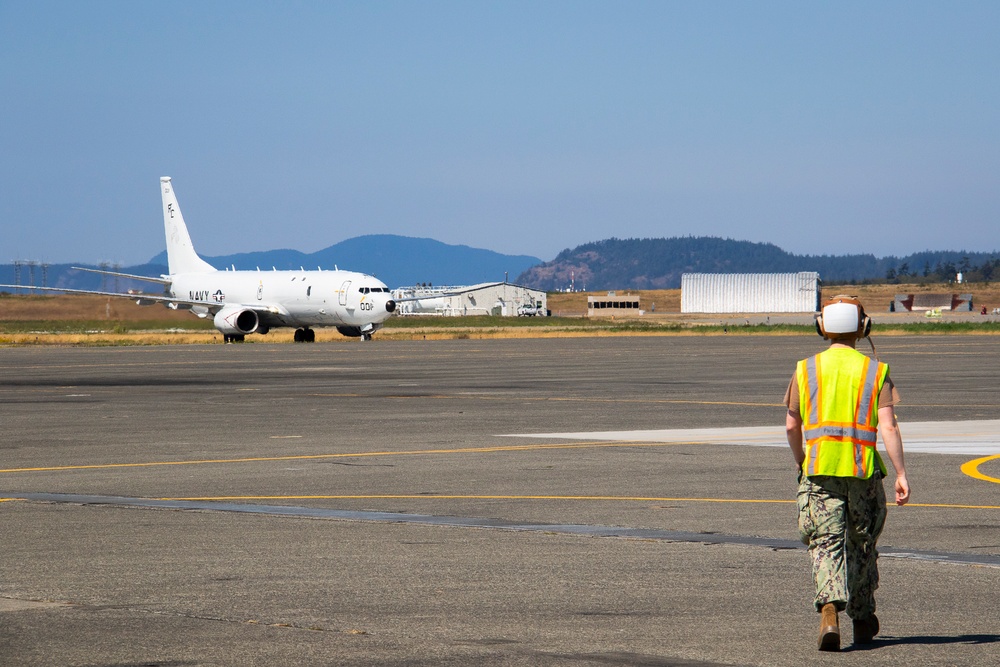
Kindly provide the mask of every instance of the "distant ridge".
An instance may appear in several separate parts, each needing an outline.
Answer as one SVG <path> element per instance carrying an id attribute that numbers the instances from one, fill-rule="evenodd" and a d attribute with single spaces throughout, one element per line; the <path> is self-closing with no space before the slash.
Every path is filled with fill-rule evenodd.
<path id="1" fill-rule="evenodd" d="M 901 258 L 889 257 L 878 258 L 871 254 L 840 256 L 803 256 L 790 254 L 773 244 L 709 237 L 677 237 L 656 239 L 611 239 L 589 243 L 562 251 L 554 260 L 530 268 L 516 278 L 517 283 L 548 291 L 566 290 L 572 281 L 576 289 L 597 290 L 626 289 L 675 289 L 680 287 L 681 275 L 689 272 L 712 273 L 772 273 L 816 271 L 825 282 L 844 282 L 872 280 L 893 280 L 904 275 L 925 276 L 937 275 L 940 280 L 953 279 L 956 272 L 964 268 L 969 271 L 981 265 L 990 274 L 997 267 L 1000 253 L 974 253 L 958 251 L 926 251 Z M 980 277 L 990 281 L 991 274 Z"/>
<path id="2" fill-rule="evenodd" d="M 217 268 L 255 269 L 339 268 L 372 273 L 392 288 L 424 283 L 436 285 L 464 285 L 505 280 L 547 291 L 567 290 L 573 278 L 576 288 L 596 291 L 619 289 L 679 289 L 681 275 L 686 272 L 725 273 L 761 273 L 817 271 L 824 282 L 939 282 L 953 280 L 959 270 L 971 281 L 1000 280 L 1000 252 L 927 251 L 903 257 L 876 257 L 871 254 L 840 256 L 793 255 L 772 244 L 710 237 L 683 237 L 652 239 L 606 239 L 562 251 L 553 261 L 543 263 L 539 258 L 526 255 L 508 255 L 461 245 L 450 245 L 432 239 L 387 235 L 367 235 L 349 239 L 311 254 L 289 249 L 204 257 Z M 46 266 L 46 286 L 114 291 L 156 289 L 156 285 L 76 271 L 68 264 Z M 120 272 L 156 277 L 167 272 L 165 251 L 143 265 L 117 267 Z M 16 283 L 14 266 L 0 264 L 0 283 Z M 27 285 L 31 279 L 23 266 L 19 282 Z M 42 286 L 41 272 L 36 266 L 36 284 Z"/>
<path id="3" fill-rule="evenodd" d="M 506 272 L 509 279 L 542 262 L 539 258 L 525 255 L 506 255 L 492 251 L 461 245 L 451 245 L 427 238 L 387 235 L 366 235 L 348 239 L 313 253 L 304 253 L 293 250 L 278 250 L 209 257 L 205 255 L 204 260 L 220 269 L 235 265 L 237 269 L 274 268 L 281 270 L 304 268 L 311 269 L 333 269 L 335 265 L 342 269 L 368 273 L 377 277 L 391 288 L 428 282 L 437 285 L 463 285 L 504 280 Z M 150 263 L 166 263 L 165 251 L 152 259 Z"/>
<path id="4" fill-rule="evenodd" d="M 217 256 L 203 256 L 206 261 L 221 270 L 235 265 L 237 269 L 286 270 L 295 269 L 338 268 L 373 274 L 392 288 L 424 283 L 439 285 L 465 285 L 511 279 L 542 261 L 538 257 L 523 255 L 506 255 L 489 250 L 446 244 L 432 239 L 387 235 L 367 235 L 346 240 L 313 253 L 286 249 Z M 92 265 L 77 264 L 48 265 L 46 280 L 48 287 L 113 291 L 138 290 L 153 291 L 159 288 L 152 284 L 72 270 L 73 265 L 97 268 Z M 168 272 L 165 250 L 143 265 L 117 267 L 118 272 L 157 277 Z M 15 284 L 15 274 L 13 265 L 0 265 L 0 283 Z M 20 283 L 26 285 L 30 282 L 27 270 L 22 268 Z M 40 269 L 35 271 L 36 285 L 42 286 Z"/>

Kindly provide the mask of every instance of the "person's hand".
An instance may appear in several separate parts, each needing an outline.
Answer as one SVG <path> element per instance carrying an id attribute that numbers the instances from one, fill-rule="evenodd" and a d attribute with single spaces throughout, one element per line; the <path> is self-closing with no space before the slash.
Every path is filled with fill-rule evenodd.
<path id="1" fill-rule="evenodd" d="M 895 482 L 895 503 L 900 506 L 904 505 L 909 501 L 910 495 L 910 488 L 905 474 L 901 475 L 897 475 Z"/>

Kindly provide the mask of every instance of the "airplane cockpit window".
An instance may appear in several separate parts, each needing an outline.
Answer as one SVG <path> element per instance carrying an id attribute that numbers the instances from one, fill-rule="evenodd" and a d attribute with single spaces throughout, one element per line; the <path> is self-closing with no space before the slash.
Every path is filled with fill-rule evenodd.
<path id="1" fill-rule="evenodd" d="M 376 293 L 388 293 L 391 291 L 386 287 L 360 287 L 359 292 L 363 294 Z"/>

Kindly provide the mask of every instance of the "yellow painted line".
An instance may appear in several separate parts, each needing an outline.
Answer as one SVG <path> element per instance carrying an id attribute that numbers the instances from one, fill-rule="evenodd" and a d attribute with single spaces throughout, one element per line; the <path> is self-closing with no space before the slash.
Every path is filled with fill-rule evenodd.
<path id="1" fill-rule="evenodd" d="M 323 500 L 377 500 L 382 499 L 401 500 L 533 500 L 579 501 L 648 502 L 680 502 L 734 504 L 795 504 L 797 500 L 787 499 L 748 499 L 624 496 L 570 495 L 513 495 L 459 494 L 340 494 L 336 495 L 262 495 L 194 497 L 169 497 L 157 499 L 168 501 L 196 501 L 200 502 L 225 501 Z M 926 503 L 909 503 L 907 507 L 962 509 L 987 509 L 1000 510 L 1000 505 L 973 505 Z"/>
<path id="2" fill-rule="evenodd" d="M 633 496 L 562 495 L 439 494 L 340 494 L 338 495 L 262 495 L 183 497 L 164 497 L 157 500 L 172 501 L 211 502 L 302 500 L 483 500 L 602 502 L 673 502 L 735 504 L 794 504 L 796 500 L 786 499 L 745 499 Z M 906 507 L 1000 510 L 1000 505 L 973 505 L 930 503 L 909 503 Z M 4 502 L 23 501 L 23 498 L 0 498 L 0 503 Z"/>
<path id="3" fill-rule="evenodd" d="M 556 402 L 582 402 L 605 403 L 631 403 L 674 404 L 715 405 L 744 406 L 763 407 L 785 407 L 783 403 L 740 402 L 728 401 L 708 401 L 673 399 L 600 399 L 557 397 L 530 399 L 525 400 L 534 400 Z"/>
<path id="4" fill-rule="evenodd" d="M 569 443 L 497 446 L 490 447 L 399 451 L 390 451 L 269 457 L 256 457 L 244 458 L 122 463 L 78 465 L 6 469 L 0 469 L 0 474 L 13 473 L 130 468 L 191 465 L 286 461 L 395 456 L 512 452 L 538 450 L 631 447 L 662 447 L 667 446 L 709 444 L 700 442 L 674 442 L 670 443 L 652 442 L 581 442 Z"/>
<path id="5" fill-rule="evenodd" d="M 911 409 L 914 408 L 924 408 L 928 407 L 945 408 L 954 408 L 955 404 L 941 404 L 919 403 L 906 402 L 905 408 Z M 976 404 L 962 403 L 962 408 L 973 407 L 987 408 L 992 407 L 998 407 L 997 403 Z M 903 408 L 904 406 L 901 404 L 896 407 Z"/>
<path id="6" fill-rule="evenodd" d="M 978 471 L 979 466 L 984 463 L 993 460 L 1000 459 L 1000 454 L 980 458 L 966 463 L 961 466 L 961 471 L 965 474 L 976 479 L 1000 484 L 1000 479 L 988 476 Z"/>
<path id="7" fill-rule="evenodd" d="M 953 504 L 916 503 L 907 503 L 906 507 L 946 508 L 947 509 L 1000 509 L 1000 506 L 990 505 L 975 505 Z M 892 501 L 889 500 L 888 507 L 896 507 Z"/>
<path id="8" fill-rule="evenodd" d="M 783 403 L 742 402 L 720 401 L 707 401 L 672 399 L 626 399 L 604 398 L 556 397 L 525 397 L 512 394 L 489 396 L 466 394 L 456 395 L 442 394 L 424 395 L 426 394 L 410 395 L 401 394 L 381 396 L 388 399 L 407 399 L 411 400 L 430 399 L 442 400 L 451 399 L 490 401 L 508 401 L 515 400 L 523 402 L 571 402 L 625 404 L 674 404 L 719 405 L 764 407 L 784 407 Z M 307 396 L 320 397 L 349 398 L 367 398 L 366 395 L 354 393 L 311 393 Z"/>
<path id="9" fill-rule="evenodd" d="M 460 499 L 477 500 L 551 500 L 574 501 L 613 501 L 636 502 L 695 502 L 718 503 L 769 504 L 795 504 L 795 500 L 696 498 L 605 496 L 539 495 L 492 495 L 404 494 L 348 495 L 296 495 L 250 496 L 189 497 L 179 498 L 161 498 L 157 500 L 184 501 L 234 501 L 263 500 L 361 500 L 384 499 L 424 499 L 439 500 L 443 499 L 454 500 Z"/>

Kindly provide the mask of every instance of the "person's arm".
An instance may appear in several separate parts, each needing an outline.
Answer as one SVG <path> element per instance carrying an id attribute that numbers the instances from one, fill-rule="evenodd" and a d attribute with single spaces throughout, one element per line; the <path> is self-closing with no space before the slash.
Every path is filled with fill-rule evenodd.
<path id="1" fill-rule="evenodd" d="M 786 436 L 794 458 L 800 469 L 805 458 L 805 453 L 803 447 L 802 419 L 798 413 L 791 410 L 786 410 Z"/>
<path id="2" fill-rule="evenodd" d="M 895 501 L 897 505 L 903 505 L 907 503 L 910 497 L 910 489 L 905 471 L 903 445 L 899 428 L 896 420 L 893 406 L 879 407 L 878 413 L 879 421 L 879 428 L 886 451 L 896 473 L 895 490 Z"/>

